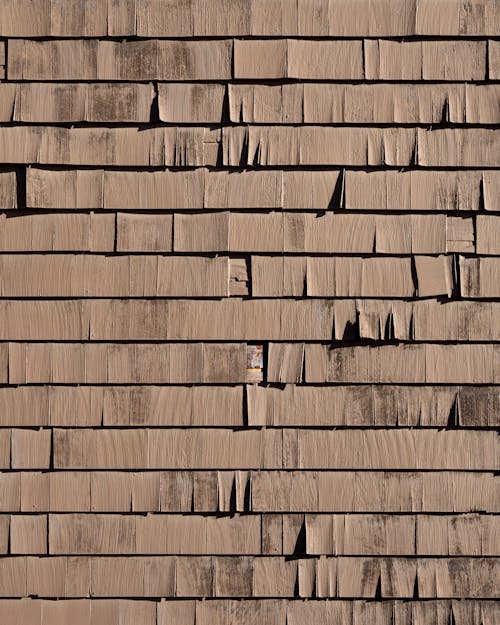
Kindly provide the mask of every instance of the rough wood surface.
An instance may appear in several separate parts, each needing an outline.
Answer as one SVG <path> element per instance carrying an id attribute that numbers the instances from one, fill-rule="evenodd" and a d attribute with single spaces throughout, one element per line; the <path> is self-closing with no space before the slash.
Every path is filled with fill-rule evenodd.
<path id="1" fill-rule="evenodd" d="M 0 625 L 497 625 L 500 590 L 500 63 L 500 1 L 489 0 L 0 0 Z"/>

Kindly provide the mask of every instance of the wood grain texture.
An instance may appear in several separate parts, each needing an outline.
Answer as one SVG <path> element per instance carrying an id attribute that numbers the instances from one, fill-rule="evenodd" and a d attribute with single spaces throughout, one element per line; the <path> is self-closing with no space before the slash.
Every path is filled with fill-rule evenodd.
<path id="1" fill-rule="evenodd" d="M 0 625 L 496 625 L 500 582 L 500 131 L 500 1 L 487 0 L 0 0 Z"/>

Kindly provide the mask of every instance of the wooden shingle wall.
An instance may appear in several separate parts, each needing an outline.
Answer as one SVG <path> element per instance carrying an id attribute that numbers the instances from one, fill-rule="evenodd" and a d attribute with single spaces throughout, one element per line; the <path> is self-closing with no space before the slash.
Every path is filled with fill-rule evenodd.
<path id="1" fill-rule="evenodd" d="M 500 495 L 499 487 L 500 365 L 500 8 L 499 0 L 0 0 L 0 624 L 17 625 L 495 625 L 500 589 Z"/>

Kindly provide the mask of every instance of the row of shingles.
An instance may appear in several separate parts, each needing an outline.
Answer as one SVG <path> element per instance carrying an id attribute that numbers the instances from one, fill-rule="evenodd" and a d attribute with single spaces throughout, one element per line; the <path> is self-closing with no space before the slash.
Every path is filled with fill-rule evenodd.
<path id="1" fill-rule="evenodd" d="M 460 253 L 497 254 L 496 235 L 500 221 L 497 215 L 455 215 L 448 213 L 392 215 L 388 212 L 328 211 L 314 214 L 300 211 L 249 211 L 204 211 L 193 214 L 164 212 L 155 214 L 118 212 L 105 214 L 99 212 L 22 214 L 2 213 L 0 223 L 0 249 L 4 252 L 34 251 L 123 252 L 213 252 L 347 254 L 388 254 L 395 255 Z M 55 175 L 49 170 L 34 170 L 34 182 L 47 194 L 47 184 L 54 189 L 58 182 L 66 191 L 66 183 L 78 183 L 78 176 Z M 363 174 L 361 178 L 354 175 L 352 182 L 375 182 L 374 192 L 383 193 L 379 177 Z M 117 183 L 135 179 L 127 172 L 115 179 Z M 349 234 L 345 241 L 336 231 L 343 227 Z M 5 180 L 14 186 L 16 176 L 7 174 Z M 175 180 L 177 174 L 166 174 L 163 181 Z M 310 176 L 310 181 L 322 181 L 322 176 Z M 281 176 L 273 176 L 276 187 Z M 200 231 L 208 233 L 205 239 Z M 243 236 L 242 229 L 249 235 Z"/>
<path id="2" fill-rule="evenodd" d="M 497 251 L 494 234 L 498 229 L 500 217 L 492 215 L 414 214 L 367 213 L 336 211 L 310 213 L 298 211 L 254 212 L 238 211 L 154 214 L 116 213 L 40 213 L 16 217 L 15 213 L 2 214 L 0 222 L 0 248 L 2 252 L 110 252 L 219 253 L 238 252 L 262 254 L 270 253 L 347 255 L 435 255 L 455 253 L 490 255 Z M 346 231 L 344 237 L 338 230 Z"/>
<path id="3" fill-rule="evenodd" d="M 497 258 L 467 259 L 460 256 L 460 268 L 469 272 L 467 280 L 460 280 L 454 272 L 459 263 L 457 258 L 449 255 L 388 257 L 334 256 L 245 256 L 212 258 L 186 255 L 172 257 L 135 254 L 130 258 L 115 256 L 64 254 L 4 254 L 0 259 L 0 265 L 4 271 L 16 271 L 20 266 L 32 269 L 33 275 L 20 284 L 6 278 L 0 284 L 2 298 L 23 297 L 107 298 L 164 298 L 168 297 L 205 298 L 252 295 L 259 298 L 295 297 L 352 298 L 385 298 L 389 309 L 394 306 L 389 298 L 450 297 L 459 291 L 466 298 L 498 297 L 497 283 L 479 280 L 481 275 L 495 276 L 498 271 Z M 88 331 L 84 323 L 94 311 L 90 305 L 73 303 L 73 314 L 81 317 L 80 329 L 66 330 L 58 337 L 56 327 L 51 333 L 45 324 L 28 332 L 26 339 L 36 338 L 37 334 L 46 339 L 70 339 L 72 333 L 78 333 L 78 338 L 85 338 Z M 23 338 L 14 329 L 17 325 L 15 317 L 19 305 L 3 303 L 0 338 L 19 340 Z M 91 278 L 92 272 L 108 271 L 114 282 L 97 285 Z M 64 266 L 68 274 L 55 279 L 44 273 Z M 273 330 L 262 335 L 262 339 L 291 338 Z M 234 303 L 222 302 L 218 304 L 210 303 L 222 312 L 229 309 Z M 294 304 L 277 302 L 295 315 L 300 314 L 300 305 L 294 312 Z M 38 305 L 38 313 L 48 315 L 51 304 Z M 248 339 L 249 331 L 239 337 L 229 330 L 226 337 Z M 392 282 L 390 288 L 384 288 L 384 275 L 391 275 Z M 179 338 L 175 329 L 172 333 L 162 334 L 158 338 Z M 406 324 L 396 337 L 405 338 L 409 333 Z M 301 340 L 314 337 L 307 332 L 296 337 Z M 159 311 L 168 304 L 150 304 Z M 254 307 L 264 312 L 265 304 L 261 302 Z M 367 310 L 377 307 L 371 302 L 367 302 Z M 207 338 L 194 331 L 193 338 Z M 7 327 L 16 334 L 9 337 Z M 400 304 L 410 312 L 413 307 Z M 328 338 L 320 329 L 319 337 Z M 353 308 L 364 306 L 352 303 Z M 142 277 L 144 285 L 137 284 Z M 54 309 L 62 305 L 54 303 Z M 179 271 L 177 276 L 169 273 Z"/>
<path id="4" fill-rule="evenodd" d="M 484 623 L 493 623 L 497 608 L 495 601 L 445 600 L 418 601 L 403 600 L 368 601 L 360 600 L 351 601 L 297 600 L 273 599 L 253 601 L 231 600 L 148 601 L 111 599 L 107 600 L 88 599 L 51 601 L 37 599 L 5 600 L 0 604 L 1 616 L 10 620 L 18 619 L 25 625 L 65 625 L 68 620 L 86 625 L 101 625 L 104 621 L 108 625 L 131 625 L 136 622 L 147 625 L 211 625 L 215 622 L 222 622 L 230 616 L 233 625 L 246 625 L 250 617 L 257 617 L 262 625 L 300 625 L 313 616 L 319 623 L 333 617 L 346 625 L 353 625 L 360 622 L 375 625 L 391 625 L 395 616 L 401 625 L 424 625 L 428 622 L 448 622 L 451 618 L 461 625 L 480 625 Z"/>
<path id="5" fill-rule="evenodd" d="M 27 206 L 33 209 L 125 209 L 129 210 L 246 209 L 294 209 L 323 210 L 328 209 L 382 212 L 390 211 L 431 212 L 496 211 L 500 182 L 500 172 L 491 169 L 482 171 L 460 170 L 425 170 L 413 169 L 404 171 L 371 169 L 367 171 L 354 169 L 310 170 L 295 169 L 253 170 L 234 168 L 224 171 L 201 168 L 192 170 L 122 171 L 111 169 L 68 169 L 62 170 L 30 167 L 26 170 L 27 180 L 26 184 Z M 15 176 L 13 172 L 5 172 L 2 176 L 6 196 L 15 198 Z"/>
<path id="6" fill-rule="evenodd" d="M 431 470 L 465 470 L 490 471 L 495 469 L 498 446 L 494 432 L 487 430 L 444 430 L 383 429 L 307 430 L 299 428 L 277 429 L 228 429 L 198 428 L 192 429 L 135 427 L 128 429 L 105 428 L 101 429 L 74 428 L 30 430 L 26 429 L 0 430 L 2 453 L 2 469 L 25 469 L 102 470 L 125 469 L 129 470 L 222 469 L 311 470 Z"/>
<path id="7" fill-rule="evenodd" d="M 0 389 L 1 401 L 6 410 L 0 415 L 0 427 L 28 428 L 43 427 L 135 427 L 139 426 L 170 427 L 242 427 L 246 424 L 251 426 L 304 427 L 333 426 L 372 427 L 496 427 L 499 417 L 496 407 L 500 397 L 500 386 L 406 386 L 396 385 L 308 386 L 289 383 L 281 388 L 273 385 L 195 386 L 123 386 L 117 385 L 95 386 L 6 386 Z M 186 475 L 188 493 L 199 492 Z M 212 474 L 207 488 L 210 493 L 217 481 Z M 128 489 L 122 486 L 117 491 L 126 493 Z M 47 485 L 44 481 L 39 488 L 44 491 Z M 220 405 L 224 405 L 226 411 L 220 412 Z"/>
<path id="8" fill-rule="evenodd" d="M 362 0 L 349 7 L 341 0 L 319 0 L 312 5 L 308 0 L 299 0 L 294 4 L 281 0 L 250 0 L 190 0 L 179 4 L 169 3 L 166 16 L 162 0 L 122 0 L 97 7 L 90 1 L 75 0 L 61 3 L 56 0 L 6 0 L 3 6 L 1 36 L 14 37 L 131 37 L 218 37 L 227 35 L 246 36 L 372 36 L 408 37 L 415 36 L 450 36 L 454 37 L 495 35 L 500 18 L 496 0 L 477 0 L 472 7 L 458 0 L 453 0 L 441 7 L 430 0 L 408 0 L 400 10 L 394 11 L 389 3 L 378 3 Z"/>
<path id="9" fill-rule="evenodd" d="M 2 555 L 129 555 L 138 554 L 173 555 L 254 556 L 256 562 L 262 561 L 260 555 L 333 556 L 343 557 L 416 556 L 498 556 L 496 540 L 500 526 L 499 517 L 494 515 L 456 514 L 443 516 L 398 514 L 386 515 L 374 514 L 270 515 L 264 514 L 221 516 L 162 514 L 100 514 L 86 510 L 87 514 L 82 513 L 22 515 L 0 515 L 0 542 Z M 298 544 L 300 532 L 305 533 L 305 545 Z M 99 484 L 99 473 L 95 479 Z M 277 557 L 278 563 L 284 559 Z"/>
<path id="10" fill-rule="evenodd" d="M 495 597 L 490 576 L 498 575 L 497 559 L 489 558 L 450 558 L 334 557 L 296 558 L 271 556 L 261 557 L 210 557 L 199 555 L 195 557 L 178 556 L 174 557 L 41 557 L 2 557 L 0 575 L 7 580 L 2 586 L 6 597 L 22 597 L 28 595 L 53 598 L 58 595 L 66 598 L 95 597 L 151 597 L 188 598 L 237 597 L 241 599 L 284 598 L 303 598 L 436 599 L 465 598 L 488 599 Z M 71 576 L 73 584 L 68 590 L 61 585 L 60 577 L 61 571 Z M 120 570 L 120 576 L 113 575 L 117 566 Z M 457 569 L 463 574 L 459 577 L 455 576 Z M 436 576 L 441 581 L 436 586 Z"/>
<path id="11" fill-rule="evenodd" d="M 275 85 L 248 83 L 207 83 L 157 82 L 157 103 L 154 83 L 102 83 L 2 82 L 0 86 L 0 121 L 23 123 L 148 123 L 158 121 L 174 124 L 241 123 L 264 124 L 462 124 L 485 125 L 498 123 L 500 116 L 497 104 L 500 88 L 498 84 L 447 83 L 430 84 L 416 83 L 378 83 L 374 84 L 330 83 L 288 83 Z M 155 103 L 159 107 L 157 120 L 151 109 Z"/>
<path id="12" fill-rule="evenodd" d="M 25 189 L 22 171 L 5 169 L 0 172 L 0 190 L 3 209 L 18 208 L 19 185 L 27 196 L 27 205 L 32 209 L 56 210 L 67 209 L 175 210 L 218 209 L 306 209 L 310 210 L 341 209 L 382 213 L 396 211 L 458 213 L 496 211 L 500 177 L 495 170 L 477 171 L 355 171 L 351 170 L 313 171 L 213 171 L 202 169 L 191 171 L 129 171 L 74 169 L 62 171 L 29 167 Z M 66 224 L 65 220 L 73 220 L 72 228 L 92 230 L 92 218 L 84 215 L 69 217 L 21 215 L 10 223 L 4 214 L 2 221 L 2 250 L 17 250 L 27 234 L 22 235 L 25 227 L 31 235 L 32 247 L 39 250 L 63 249 L 62 244 L 52 243 Z M 487 254 L 496 249 L 493 243 L 496 220 L 478 215 L 476 236 L 479 253 Z M 118 218 L 124 230 L 135 230 L 125 222 L 137 219 L 136 225 L 147 232 L 149 224 L 162 228 L 169 227 L 171 217 L 155 217 L 146 213 L 136 216 L 127 217 L 121 213 Z M 170 236 L 164 236 L 152 251 L 169 250 Z M 42 234 L 40 242 L 32 235 L 35 224 Z M 139 243 L 133 251 L 149 250 Z M 471 222 L 455 220 L 456 230 L 460 230 L 459 224 Z M 103 222 L 100 229 L 105 226 L 105 217 L 95 217 Z M 238 195 L 240 188 L 246 192 L 243 197 Z M 109 233 L 111 221 L 104 230 Z M 54 231 L 53 237 L 46 234 L 50 230 Z M 406 223 L 408 216 L 399 220 Z M 255 248 L 250 251 L 265 251 Z"/>
<path id="13" fill-rule="evenodd" d="M 338 348 L 354 347 L 372 340 L 373 354 L 379 347 L 390 358 L 391 348 L 401 344 L 393 355 L 415 352 L 419 359 L 432 358 L 447 346 L 468 355 L 467 343 L 481 344 L 491 352 L 491 344 L 498 341 L 498 329 L 493 322 L 498 312 L 499 304 L 495 301 L 458 300 L 438 301 L 431 299 L 412 301 L 373 299 L 269 298 L 257 300 L 236 298 L 215 300 L 199 299 L 102 299 L 85 301 L 79 296 L 73 300 L 4 300 L 0 301 L 1 379 L 13 383 L 44 381 L 58 383 L 76 377 L 75 382 L 97 383 L 141 379 L 164 379 L 165 383 L 245 382 L 242 354 L 247 343 L 267 342 L 268 381 L 294 382 L 294 379 L 278 378 L 275 373 L 285 361 L 295 362 L 299 372 L 298 381 L 302 379 L 300 366 L 304 359 L 304 349 L 309 352 L 316 343 L 327 343 Z M 157 372 L 146 372 L 142 343 L 162 342 L 154 356 L 160 368 Z M 222 359 L 234 359 L 235 373 L 229 376 L 225 369 L 210 373 L 210 359 L 217 354 Z M 72 372 L 59 369 L 70 357 L 71 349 L 89 368 L 87 374 L 80 365 Z M 173 365 L 185 352 L 198 363 L 191 369 L 176 373 Z M 128 367 L 121 372 L 117 364 L 121 357 Z M 458 373 L 453 383 L 468 383 Z M 138 343 L 137 350 L 126 345 L 127 340 Z M 75 340 L 81 342 L 81 347 L 70 347 Z M 36 321 L 36 327 L 30 327 L 30 321 Z M 386 350 L 381 342 L 389 343 Z M 265 330 L 258 326 L 265 322 Z M 48 345 L 37 345 L 44 340 Z M 220 343 L 220 352 L 214 342 Z"/>
<path id="14" fill-rule="evenodd" d="M 39 41 L 27 39 L 12 39 L 7 42 L 8 57 L 7 72 L 8 80 L 138 81 L 194 81 L 257 80 L 337 80 L 476 81 L 495 80 L 499 78 L 500 44 L 495 40 L 432 40 L 401 42 L 381 39 L 371 40 L 322 40 L 283 39 L 243 40 L 222 39 L 203 41 L 153 39 L 121 42 L 92 39 Z M 45 60 L 44 66 L 40 64 L 40 57 Z"/>
<path id="15" fill-rule="evenodd" d="M 389 3 L 374 3 L 367 0 L 362 0 L 347 8 L 342 0 L 319 0 L 312 5 L 309 0 L 299 0 L 294 4 L 281 0 L 236 0 L 189 0 L 180 4 L 169 3 L 166 16 L 162 0 L 121 0 L 95 8 L 91 1 L 71 0 L 62 4 L 57 0 L 5 0 L 1 36 L 18 37 L 22 36 L 37 37 L 61 36 L 70 37 L 134 36 L 143 37 L 217 37 L 226 35 L 249 36 L 394 36 L 398 37 L 419 36 L 475 36 L 495 34 L 500 17 L 496 0 L 477 0 L 472 7 L 457 0 L 452 0 L 441 7 L 430 0 L 408 0 L 400 10 L 394 11 Z"/>
<path id="16" fill-rule="evenodd" d="M 134 127 L 91 127 L 69 128 L 50 126 L 0 126 L 0 157 L 4 163 L 23 165 L 41 165 L 83 167 L 187 168 L 216 167 L 240 168 L 247 167 L 347 167 L 351 168 L 410 167 L 416 166 L 432 169 L 443 167 L 458 168 L 497 168 L 498 138 L 493 128 L 440 128 L 433 130 L 419 128 L 397 127 L 256 126 L 190 127 L 173 126 L 140 128 Z"/>
<path id="17" fill-rule="evenodd" d="M 498 285 L 494 282 L 487 283 L 499 273 L 496 257 L 460 258 L 460 265 L 465 277 L 461 280 L 453 273 L 459 265 L 454 256 L 430 256 L 426 255 L 398 257 L 288 256 L 258 256 L 231 258 L 225 256 L 217 258 L 178 255 L 171 257 L 135 254 L 124 261 L 122 256 L 107 257 L 100 255 L 51 254 L 5 254 L 0 259 L 3 271 L 14 271 L 23 266 L 34 274 L 19 284 L 7 277 L 2 280 L 0 293 L 3 298 L 24 297 L 105 298 L 201 298 L 226 297 L 230 295 L 246 295 L 251 291 L 254 297 L 386 298 L 389 309 L 394 306 L 389 298 L 397 299 L 419 297 L 449 297 L 459 292 L 465 299 L 498 297 Z M 15 305 L 3 304 L 2 329 L 15 327 Z M 97 285 L 88 277 L 91 272 L 107 271 L 116 282 Z M 95 307 L 83 304 L 72 311 L 84 321 L 95 313 Z M 286 332 L 273 330 L 262 334 L 262 340 L 290 338 Z M 44 272 L 64 267 L 69 275 L 50 279 Z M 299 315 L 305 304 L 281 303 L 293 315 Z M 71 338 L 71 333 L 78 333 L 83 339 L 88 330 L 81 324 L 79 329 L 66 331 L 64 336 L 54 338 Z M 223 313 L 237 304 L 227 302 L 209 303 Z M 383 274 L 392 276 L 391 287 L 383 289 Z M 315 337 L 313 332 L 304 331 L 297 339 L 302 340 Z M 157 338 L 178 338 L 176 329 Z M 158 312 L 168 305 L 164 302 L 151 302 Z M 49 303 L 39 306 L 39 313 L 49 314 Z M 409 333 L 406 325 L 396 336 L 404 339 Z M 266 303 L 255 303 L 255 310 L 264 312 Z M 241 289 L 232 279 L 240 271 Z M 2 338 L 19 340 L 20 336 L 9 336 L 2 333 Z M 230 326 L 225 334 L 227 339 L 234 336 Z M 398 304 L 411 313 L 414 306 Z M 180 274 L 177 278 L 166 272 L 177 270 Z M 326 339 L 322 328 L 316 336 Z M 48 331 L 46 327 L 37 329 L 42 335 Z M 252 332 L 247 331 L 240 338 L 247 339 Z M 471 306 L 464 302 L 461 307 L 464 311 Z M 197 330 L 190 340 L 201 337 Z M 136 284 L 139 279 L 145 279 L 145 285 Z M 368 310 L 377 306 L 368 301 Z M 439 312 L 442 316 L 454 307 Z M 197 272 L 195 277 L 190 276 L 188 272 Z M 180 280 L 187 275 L 185 284 Z M 348 302 L 337 306 L 350 306 Z M 248 275 L 250 268 L 254 275 Z M 486 303 L 482 308 L 488 310 Z"/>
<path id="18" fill-rule="evenodd" d="M 140 342 L 133 343 L 15 342 L 0 344 L 2 361 L 2 384 L 12 384 L 242 384 L 250 378 L 247 363 L 247 343 L 206 343 L 194 342 L 190 343 Z M 354 345 L 323 343 L 281 343 L 275 346 L 275 359 L 270 366 L 277 374 L 267 377 L 267 382 L 276 383 L 351 384 L 469 384 L 496 384 L 498 377 L 499 347 L 497 343 L 400 343 L 392 340 L 372 345 L 357 341 Z M 448 369 L 442 365 L 449 359 L 458 359 L 457 366 Z"/>
<path id="19" fill-rule="evenodd" d="M 36 384 L 113 384 L 241 384 L 251 380 L 251 369 L 247 369 L 248 344 L 240 342 L 186 343 L 145 342 L 140 338 L 131 343 L 116 342 L 81 343 L 69 342 L 14 342 L 0 344 L 2 361 L 2 383 L 13 385 Z M 346 346 L 346 342 L 334 343 L 271 343 L 272 358 L 267 376 L 264 370 L 264 379 L 269 383 L 356 384 L 409 384 L 428 385 L 493 384 L 497 383 L 499 350 L 497 343 L 401 343 L 393 340 L 373 344 L 357 341 Z M 454 368 L 442 368 L 446 359 L 460 360 Z"/>
<path id="20" fill-rule="evenodd" d="M 290 520 L 300 536 L 304 522 L 303 513 L 320 514 L 342 511 L 351 514 L 397 514 L 416 513 L 433 514 L 435 519 L 467 513 L 486 514 L 500 512 L 496 490 L 496 479 L 493 472 L 465 471 L 304 471 L 295 470 L 215 471 L 169 470 L 165 471 L 114 471 L 18 471 L 1 473 L 2 488 L 1 513 L 86 512 L 138 513 L 155 512 L 184 513 L 263 513 L 263 531 L 279 543 Z M 482 549 L 471 546 L 471 555 L 479 555 Z M 289 519 L 282 516 L 294 513 Z M 92 483 L 94 495 L 89 492 Z M 440 542 L 446 534 L 440 533 Z M 267 520 L 272 527 L 266 529 Z"/>

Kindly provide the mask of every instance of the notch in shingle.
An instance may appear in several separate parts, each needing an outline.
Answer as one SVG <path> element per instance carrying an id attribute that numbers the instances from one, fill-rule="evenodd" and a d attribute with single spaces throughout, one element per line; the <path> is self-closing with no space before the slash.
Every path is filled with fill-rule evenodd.
<path id="1" fill-rule="evenodd" d="M 263 344 L 247 344 L 247 383 L 259 383 L 264 381 L 264 348 Z"/>

